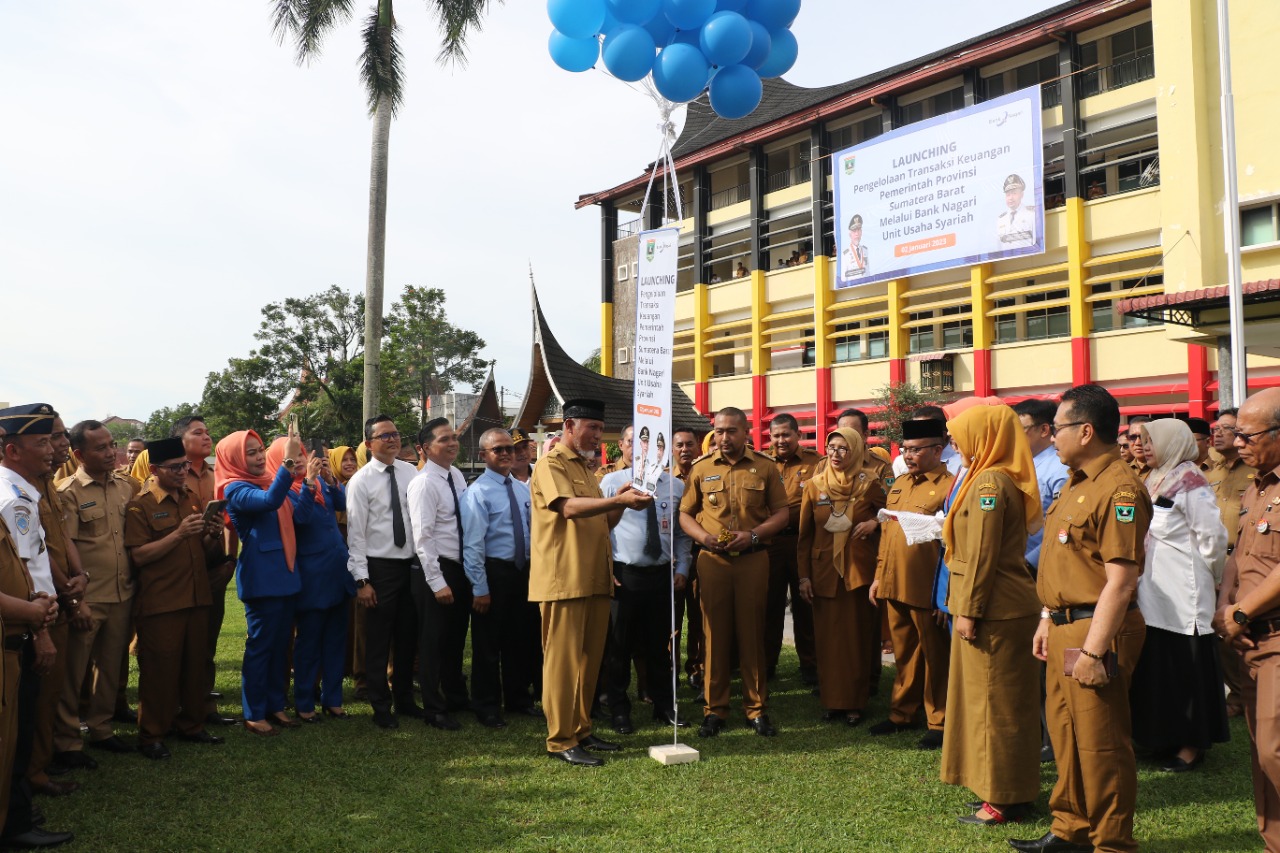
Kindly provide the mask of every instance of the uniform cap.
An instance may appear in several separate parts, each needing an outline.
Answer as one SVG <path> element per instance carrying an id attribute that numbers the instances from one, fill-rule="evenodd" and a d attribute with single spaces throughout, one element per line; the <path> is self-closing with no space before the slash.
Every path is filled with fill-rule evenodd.
<path id="1" fill-rule="evenodd" d="M 603 421 L 605 407 L 603 402 L 588 398 L 576 398 L 564 401 L 563 406 L 563 418 L 568 419 L 572 418 Z"/>
<path id="2" fill-rule="evenodd" d="M 639 434 L 639 438 L 641 441 L 645 441 L 649 440 L 650 436 L 649 427 L 648 429 L 648 425 L 642 426 Z"/>
<path id="3" fill-rule="evenodd" d="M 859 214 L 855 214 L 850 220 L 848 228 L 850 229 L 862 227 L 863 223 L 863 217 Z"/>
<path id="4" fill-rule="evenodd" d="M 508 431 L 514 444 L 530 443 L 533 441 L 527 435 L 517 428 L 514 428 Z"/>
<path id="5" fill-rule="evenodd" d="M 1003 186 L 1003 191 L 1008 192 L 1015 189 L 1025 189 L 1025 182 L 1018 174 L 1011 174 L 1005 179 Z"/>
<path id="6" fill-rule="evenodd" d="M 903 440 L 940 439 L 946 436 L 946 424 L 935 419 L 914 419 L 901 422 Z"/>
<path id="7" fill-rule="evenodd" d="M 171 460 L 185 457 L 185 450 L 181 438 L 175 437 L 146 442 L 150 465 L 163 465 Z"/>
<path id="8" fill-rule="evenodd" d="M 58 415 L 48 403 L 32 403 L 0 409 L 0 427 L 7 435 L 52 435 L 53 422 Z"/>
<path id="9" fill-rule="evenodd" d="M 1186 421 L 1187 425 L 1190 429 L 1193 435 L 1200 435 L 1207 436 L 1211 435 L 1211 430 L 1210 425 L 1207 420 L 1196 417 L 1189 417 Z"/>

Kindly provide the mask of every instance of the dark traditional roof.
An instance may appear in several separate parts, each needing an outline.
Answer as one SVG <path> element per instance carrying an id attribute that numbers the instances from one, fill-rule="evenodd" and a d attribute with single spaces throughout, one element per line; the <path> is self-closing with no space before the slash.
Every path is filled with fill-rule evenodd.
<path id="1" fill-rule="evenodd" d="M 520 412 L 516 416 L 514 425 L 528 433 L 535 432 L 540 420 L 560 420 L 561 406 L 565 400 L 580 397 L 598 399 L 605 404 L 605 431 L 615 435 L 632 422 L 634 387 L 633 381 L 603 376 L 583 366 L 566 353 L 553 334 L 541 309 L 535 285 L 533 292 L 533 347 L 530 377 Z M 708 420 L 697 412 L 692 402 L 678 385 L 672 385 L 672 427 L 692 427 L 700 432 L 707 430 Z"/>
<path id="2" fill-rule="evenodd" d="M 1121 314 L 1192 327 L 1211 325 L 1219 321 L 1220 317 L 1202 317 L 1203 313 L 1224 309 L 1228 306 L 1229 288 L 1225 285 L 1206 288 L 1119 300 L 1116 304 L 1116 311 Z M 1244 283 L 1241 288 L 1243 305 L 1250 306 L 1280 301 L 1280 278 Z M 1250 316 L 1248 320 L 1263 318 Z"/>

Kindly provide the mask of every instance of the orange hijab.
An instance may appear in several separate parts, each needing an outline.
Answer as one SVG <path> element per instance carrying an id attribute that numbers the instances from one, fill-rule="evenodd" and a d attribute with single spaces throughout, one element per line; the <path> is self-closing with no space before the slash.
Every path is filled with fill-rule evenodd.
<path id="1" fill-rule="evenodd" d="M 1003 471 L 1023 494 L 1028 533 L 1034 533 L 1043 527 L 1041 497 L 1030 448 L 1016 414 L 1009 406 L 978 405 L 967 409 L 948 423 L 948 429 L 967 467 L 967 472 L 952 504 L 959 507 L 982 473 L 993 470 Z M 944 521 L 943 540 L 948 551 L 954 551 L 954 513 L 949 513 Z"/>
<path id="2" fill-rule="evenodd" d="M 274 440 L 266 453 L 266 470 L 274 474 L 283 464 L 288 437 L 282 436 Z M 296 493 L 301 493 L 309 455 L 304 447 L 297 461 L 293 473 L 293 483 L 290 489 Z M 322 488 L 317 484 L 313 491 L 315 502 L 321 505 L 325 505 Z"/>
<path id="3" fill-rule="evenodd" d="M 224 499 L 226 487 L 235 482 L 248 482 L 264 490 L 268 490 L 275 478 L 269 462 L 262 475 L 253 475 L 247 470 L 246 451 L 247 440 L 252 437 L 262 442 L 260 436 L 253 430 L 233 432 L 220 440 L 215 447 L 215 499 Z M 292 503 L 287 498 L 276 512 L 287 565 L 290 571 L 294 570 L 296 554 L 296 538 L 293 523 Z"/>

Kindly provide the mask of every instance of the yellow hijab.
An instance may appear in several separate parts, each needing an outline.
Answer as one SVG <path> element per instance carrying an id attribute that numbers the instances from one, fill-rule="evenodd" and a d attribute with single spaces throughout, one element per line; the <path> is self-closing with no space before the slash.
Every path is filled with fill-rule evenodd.
<path id="1" fill-rule="evenodd" d="M 346 454 L 354 450 L 348 446 L 338 446 L 329 449 L 327 454 L 331 470 L 338 483 L 343 486 L 348 481 L 343 476 L 341 470 L 343 460 Z"/>
<path id="2" fill-rule="evenodd" d="M 361 442 L 355 450 L 358 469 L 363 467 L 369 462 L 368 446 L 366 442 Z"/>
<path id="3" fill-rule="evenodd" d="M 1023 494 L 1028 533 L 1034 533 L 1043 527 L 1041 497 L 1030 447 L 1016 414 L 1011 407 L 980 405 L 967 409 L 948 423 L 948 429 L 968 469 L 952 503 L 953 507 L 961 505 L 967 494 L 983 473 L 993 470 L 1001 471 L 1011 479 Z M 949 513 L 944 521 L 943 540 L 948 551 L 954 551 L 954 513 Z"/>
<path id="4" fill-rule="evenodd" d="M 870 483 L 869 479 L 863 469 L 865 446 L 863 438 L 857 431 L 850 428 L 839 428 L 828 433 L 826 439 L 828 444 L 833 436 L 841 436 L 847 443 L 850 449 L 846 458 L 848 465 L 844 470 L 837 470 L 828 462 L 813 478 L 820 492 L 831 500 L 833 513 L 841 515 L 847 514 L 852 504 L 865 493 Z M 851 529 L 834 531 L 832 555 L 839 573 L 843 576 L 843 554 Z"/>

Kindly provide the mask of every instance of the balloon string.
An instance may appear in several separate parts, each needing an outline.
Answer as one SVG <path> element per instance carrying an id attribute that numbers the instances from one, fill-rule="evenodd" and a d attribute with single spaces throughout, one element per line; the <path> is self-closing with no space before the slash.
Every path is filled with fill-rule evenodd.
<path id="1" fill-rule="evenodd" d="M 674 203 L 676 210 L 676 221 L 684 221 L 683 207 L 675 180 L 676 174 L 671 151 L 675 136 L 675 129 L 672 114 L 678 105 L 668 100 L 659 93 L 650 81 L 646 79 L 643 84 L 644 92 L 648 94 L 658 108 L 659 120 L 657 127 L 660 135 L 660 149 L 650 174 L 641 208 L 641 222 L 646 221 L 646 215 L 655 179 L 660 168 L 665 168 L 663 179 L 663 200 L 664 204 L 662 224 L 666 225 L 673 194 L 669 188 L 669 183 L 674 189 Z"/>

